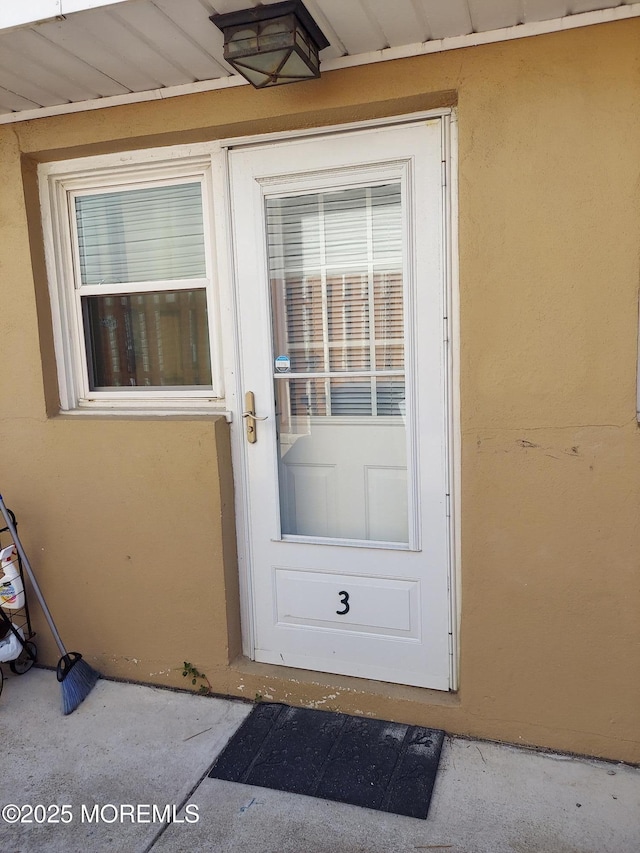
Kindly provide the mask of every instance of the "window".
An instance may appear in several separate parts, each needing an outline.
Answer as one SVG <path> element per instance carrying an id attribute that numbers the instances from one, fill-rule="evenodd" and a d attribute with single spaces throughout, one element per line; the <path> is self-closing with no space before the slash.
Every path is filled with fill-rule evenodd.
<path id="1" fill-rule="evenodd" d="M 216 354 L 219 336 L 212 269 L 209 160 L 181 165 L 150 163 L 143 166 L 77 172 L 67 171 L 64 164 L 41 167 L 41 187 L 45 221 L 51 220 L 51 232 L 46 238 L 62 408 L 144 406 L 195 406 L 223 397 Z"/>

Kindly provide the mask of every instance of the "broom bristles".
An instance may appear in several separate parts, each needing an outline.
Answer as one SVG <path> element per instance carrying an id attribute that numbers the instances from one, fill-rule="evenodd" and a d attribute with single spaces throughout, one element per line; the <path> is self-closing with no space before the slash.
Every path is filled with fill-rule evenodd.
<path id="1" fill-rule="evenodd" d="M 84 661 L 79 653 L 70 652 L 59 661 L 57 670 L 62 692 L 62 709 L 64 716 L 72 713 L 84 700 L 95 686 L 100 674 Z"/>

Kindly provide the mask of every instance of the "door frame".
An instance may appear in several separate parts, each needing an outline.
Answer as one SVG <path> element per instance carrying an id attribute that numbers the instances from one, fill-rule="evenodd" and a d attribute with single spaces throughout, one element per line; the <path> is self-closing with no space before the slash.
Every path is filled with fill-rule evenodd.
<path id="1" fill-rule="evenodd" d="M 229 150 L 312 137 L 327 137 L 365 129 L 414 123 L 435 118 L 442 119 L 443 262 L 446 314 L 443 318 L 443 333 L 447 366 L 445 409 L 447 413 L 448 452 L 446 461 L 449 496 L 448 575 L 449 594 L 450 690 L 455 691 L 459 685 L 460 565 L 460 470 L 461 448 L 460 414 L 459 304 L 457 173 L 457 118 L 455 108 L 444 108 L 381 119 L 302 130 L 225 139 L 219 141 L 221 157 L 213 159 L 213 183 L 214 225 L 223 336 L 222 344 L 225 369 L 225 390 L 226 404 L 231 413 L 231 449 L 235 496 L 235 511 L 243 655 L 254 660 L 254 633 L 251 573 L 252 563 L 249 528 L 250 514 L 247 484 L 248 478 L 245 433 L 241 415 L 243 398 L 238 313 L 236 298 L 237 288 L 232 223 L 232 196 L 228 158 Z"/>

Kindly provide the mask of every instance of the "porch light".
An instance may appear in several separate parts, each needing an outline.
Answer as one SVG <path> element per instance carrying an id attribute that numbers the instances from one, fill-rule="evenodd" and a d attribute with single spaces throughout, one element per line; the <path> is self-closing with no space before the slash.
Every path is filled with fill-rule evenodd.
<path id="1" fill-rule="evenodd" d="M 209 18 L 224 34 L 224 58 L 257 89 L 320 77 L 319 51 L 330 44 L 308 11 L 300 0 L 286 1 L 223 14 L 214 14 Z"/>

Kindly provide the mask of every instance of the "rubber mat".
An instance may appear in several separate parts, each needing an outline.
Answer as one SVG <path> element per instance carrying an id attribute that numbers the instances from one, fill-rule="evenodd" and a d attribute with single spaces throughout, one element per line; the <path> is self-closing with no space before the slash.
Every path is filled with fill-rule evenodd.
<path id="1" fill-rule="evenodd" d="M 209 773 L 209 777 L 306 795 L 426 820 L 436 775 L 444 736 L 444 731 L 324 711 L 294 708 L 280 704 L 262 703 L 256 706 L 220 754 Z"/>

